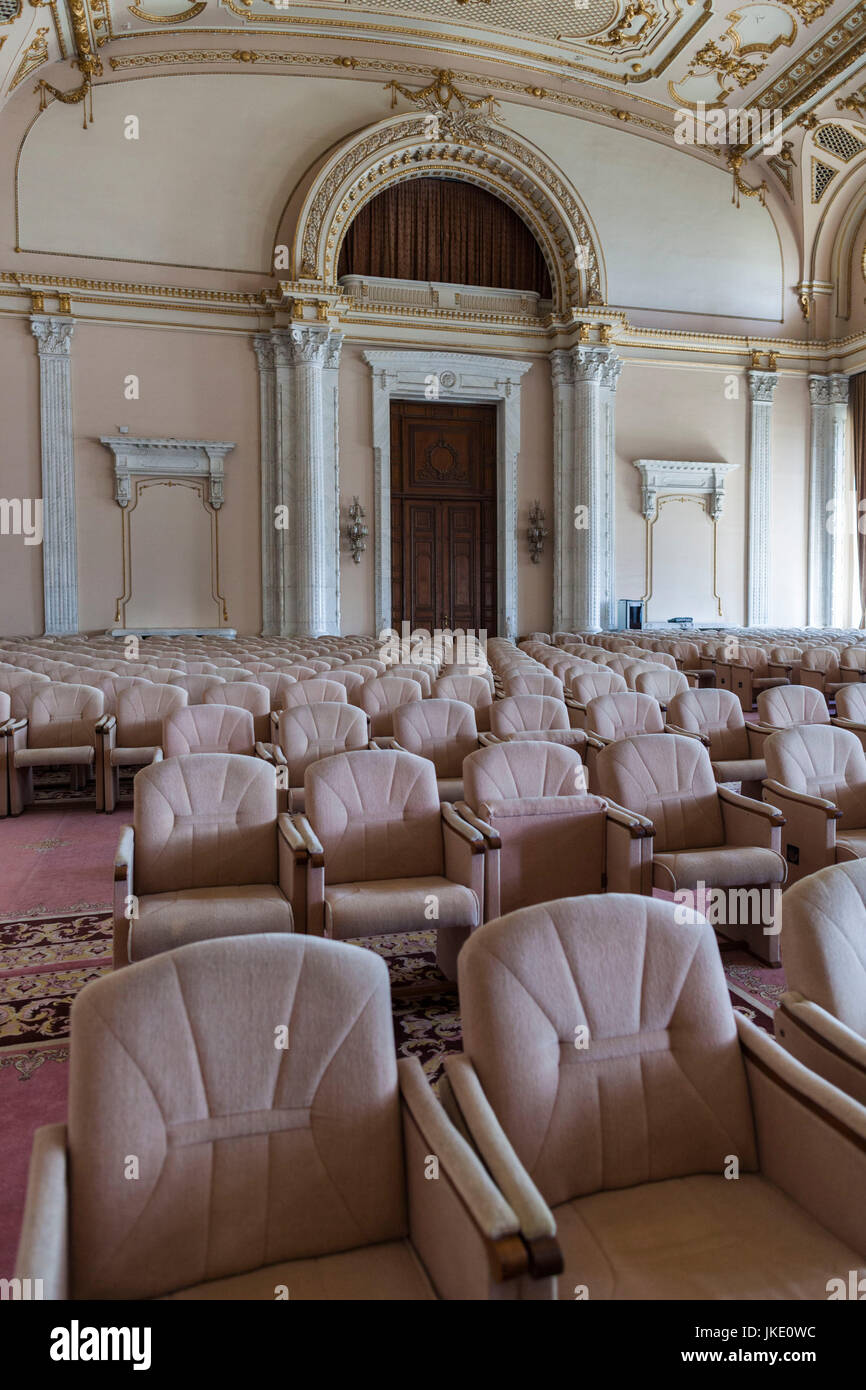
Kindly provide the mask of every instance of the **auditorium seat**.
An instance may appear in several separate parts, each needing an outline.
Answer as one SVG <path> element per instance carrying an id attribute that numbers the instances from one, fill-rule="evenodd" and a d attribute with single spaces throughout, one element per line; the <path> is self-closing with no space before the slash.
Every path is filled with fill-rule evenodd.
<path id="1" fill-rule="evenodd" d="M 317 703 L 295 705 L 279 713 L 274 742 L 257 742 L 256 753 L 276 767 L 280 809 L 292 812 L 303 812 L 305 808 L 304 789 L 304 773 L 310 764 L 338 753 L 367 748 L 369 740 L 368 718 L 362 710 L 345 703 L 328 701 Z"/>
<path id="2" fill-rule="evenodd" d="M 123 828 L 115 860 L 114 959 L 115 969 L 192 941 L 262 932 L 293 930 L 292 893 L 305 851 L 286 816 L 278 818 L 276 785 L 272 768 L 259 759 L 236 754 L 199 753 L 168 759 L 143 769 L 135 778 L 133 824 Z"/>
<path id="3" fill-rule="evenodd" d="M 774 731 L 800 724 L 830 723 L 830 715 L 825 697 L 821 692 L 807 686 L 784 685 L 761 692 L 757 698 L 758 715 L 761 729 Z"/>
<path id="4" fill-rule="evenodd" d="M 387 968 L 373 953 L 297 936 L 263 935 L 187 946 L 85 987 L 72 1010 L 72 1073 L 68 1123 L 45 1126 L 35 1134 L 23 1230 L 16 1265 L 18 1278 L 39 1277 L 46 1299 L 331 1301 L 487 1300 L 554 1297 L 551 1279 L 530 1277 L 528 1255 L 518 1237 L 519 1219 L 436 1099 L 416 1059 L 395 1060 Z M 138 1181 L 128 1181 L 130 1152 L 142 1163 Z M 429 1153 L 436 1155 L 438 1181 L 427 1181 Z"/>
<path id="5" fill-rule="evenodd" d="M 181 708 L 168 715 L 163 722 L 162 746 L 164 758 L 196 753 L 234 753 L 254 756 L 255 742 L 253 716 L 248 710 L 233 705 L 201 704 Z"/>
<path id="6" fill-rule="evenodd" d="M 267 687 L 252 680 L 230 680 L 206 691 L 204 697 L 204 704 L 230 705 L 247 710 L 252 714 L 256 739 L 267 739 L 270 732 L 271 693 Z M 286 699 L 290 698 L 297 685 L 291 685 L 286 692 Z"/>
<path id="7" fill-rule="evenodd" d="M 468 933 L 483 921 L 484 838 L 447 803 L 440 803 L 433 763 L 413 754 L 392 749 L 342 753 L 308 767 L 304 777 L 306 816 L 293 819 L 310 852 L 306 867 L 306 932 L 341 940 L 398 932 L 436 931 L 438 964 L 448 979 L 456 979 L 456 957 Z"/>
<path id="8" fill-rule="evenodd" d="M 506 696 L 529 694 L 547 695 L 560 700 L 564 700 L 564 691 L 563 680 L 550 672 L 541 673 L 515 673 L 506 678 L 503 683 L 504 692 Z"/>
<path id="9" fill-rule="evenodd" d="M 571 727 L 569 711 L 564 702 L 548 696 L 536 695 L 521 695 L 504 698 L 495 702 L 490 710 L 490 742 L 527 738 L 536 741 L 549 741 L 565 744 L 583 754 L 586 748 L 586 733 L 582 730 Z"/>
<path id="10" fill-rule="evenodd" d="M 101 690 L 86 685 L 49 682 L 35 686 L 26 718 L 14 721 L 10 727 L 7 742 L 7 756 L 9 760 L 9 810 L 12 815 L 19 815 L 33 800 L 33 773 L 35 768 L 57 766 L 70 768 L 72 790 L 84 789 L 89 775 L 94 775 L 96 810 L 103 809 L 103 794 L 101 777 L 102 753 L 98 740 L 97 726 L 104 713 L 104 698 Z"/>
<path id="11" fill-rule="evenodd" d="M 866 860 L 855 860 L 825 868 L 798 883 L 786 894 L 782 951 L 787 987 L 774 1018 L 775 1035 L 783 1047 L 812 1071 L 866 1106 Z"/>
<path id="12" fill-rule="evenodd" d="M 839 661 L 839 668 L 842 681 L 848 683 L 860 683 L 866 680 L 866 647 L 859 645 L 846 648 L 841 651 Z"/>
<path id="13" fill-rule="evenodd" d="M 787 877 L 780 839 L 783 815 L 772 806 L 740 795 L 716 783 L 708 752 L 697 739 L 668 733 L 643 735 L 614 742 L 597 754 L 595 791 L 650 822 L 655 832 L 652 860 L 632 880 L 631 891 L 650 894 L 654 888 L 680 894 L 694 892 L 700 883 L 720 896 L 723 904 L 718 930 L 729 939 L 745 941 L 754 953 L 774 966 L 780 961 L 776 897 Z"/>
<path id="14" fill-rule="evenodd" d="M 585 770 L 578 753 L 567 746 L 514 741 L 486 747 L 468 756 L 464 763 L 465 800 L 456 809 L 485 836 L 485 921 L 534 902 L 601 891 L 607 883 L 613 891 L 639 873 L 641 861 L 651 851 L 639 819 L 587 792 Z"/>
<path id="15" fill-rule="evenodd" d="M 478 749 L 478 733 L 473 707 L 461 701 L 432 698 L 403 705 L 395 709 L 393 718 L 394 740 L 404 750 L 430 760 L 435 767 L 439 800 L 453 803 L 461 800 L 464 794 L 463 779 L 464 758 Z"/>
<path id="16" fill-rule="evenodd" d="M 762 782 L 767 773 L 762 754 L 764 736 L 756 725 L 746 722 L 740 701 L 732 691 L 721 689 L 692 689 L 677 696 L 668 704 L 667 727 L 669 732 L 699 735 L 708 749 L 714 775 L 720 784 L 737 784 L 743 795 L 760 800 L 762 796 Z"/>
<path id="17" fill-rule="evenodd" d="M 634 687 L 637 692 L 651 696 L 658 701 L 664 711 L 670 700 L 690 687 L 688 679 L 682 672 L 663 669 L 653 670 L 649 669 L 637 673 L 634 678 Z"/>
<path id="18" fill-rule="evenodd" d="M 863 1267 L 866 1244 L 866 1112 L 784 1052 L 773 1039 L 731 1006 L 712 929 L 703 918 L 685 918 L 672 903 L 608 894 L 567 900 L 525 909 L 485 925 L 468 943 L 458 962 L 464 1053 L 446 1058 L 446 1106 L 462 1123 L 521 1222 L 521 1234 L 539 1263 L 558 1273 L 562 1300 L 827 1300 L 828 1281 Z"/>
<path id="19" fill-rule="evenodd" d="M 360 708 L 369 716 L 371 737 L 393 737 L 393 711 L 403 704 L 422 699 L 422 688 L 418 681 L 403 677 L 381 676 L 364 684 L 357 696 Z"/>
<path id="20" fill-rule="evenodd" d="M 493 697 L 489 684 L 482 676 L 465 675 L 441 675 L 432 685 L 432 697 L 450 699 L 470 704 L 475 711 L 476 723 L 479 733 L 487 733 L 490 728 L 490 715 Z"/>
<path id="21" fill-rule="evenodd" d="M 800 683 L 820 691 L 829 702 L 834 697 L 844 682 L 840 671 L 838 651 L 834 648 L 813 646 L 805 649 L 802 658 L 800 672 Z"/>
<path id="22" fill-rule="evenodd" d="M 834 863 L 866 856 L 866 754 L 858 738 L 851 731 L 823 724 L 798 725 L 771 735 L 764 746 L 768 777 L 764 787 L 764 800 L 781 810 L 786 818 L 782 842 L 792 882 Z"/>
<path id="23" fill-rule="evenodd" d="M 101 756 L 104 808 L 109 814 L 114 811 L 119 793 L 120 768 L 145 766 L 162 757 L 162 725 L 167 715 L 188 704 L 187 691 L 173 684 L 150 684 L 145 686 L 136 685 L 120 692 L 117 697 L 115 716 L 106 716 L 100 723 L 98 733 L 101 740 Z"/>

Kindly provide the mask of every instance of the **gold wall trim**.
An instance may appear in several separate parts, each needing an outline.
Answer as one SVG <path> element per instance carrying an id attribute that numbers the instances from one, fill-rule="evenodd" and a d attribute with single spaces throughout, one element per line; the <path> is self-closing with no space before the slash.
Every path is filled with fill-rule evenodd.
<path id="1" fill-rule="evenodd" d="M 211 547 L 210 578 L 211 595 L 218 608 L 219 625 L 228 624 L 228 613 L 226 600 L 220 589 L 220 558 L 218 512 L 207 502 L 206 489 L 206 480 L 191 478 L 140 478 L 133 478 L 133 499 L 129 506 L 121 508 L 121 537 L 122 591 L 115 601 L 115 626 L 126 626 L 126 610 L 133 596 L 132 583 L 132 534 L 131 515 L 136 509 L 145 490 L 155 486 L 180 486 L 190 489 L 199 495 L 204 510 L 210 518 Z"/>

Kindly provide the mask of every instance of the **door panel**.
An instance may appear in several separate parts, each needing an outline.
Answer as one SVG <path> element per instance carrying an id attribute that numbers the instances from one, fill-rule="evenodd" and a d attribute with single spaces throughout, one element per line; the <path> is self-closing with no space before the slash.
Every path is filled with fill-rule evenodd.
<path id="1" fill-rule="evenodd" d="M 392 624 L 398 629 L 404 619 L 415 628 L 486 629 L 489 635 L 495 635 L 497 591 L 496 576 L 496 406 L 453 406 L 433 402 L 392 402 L 391 431 L 392 539 Z"/>

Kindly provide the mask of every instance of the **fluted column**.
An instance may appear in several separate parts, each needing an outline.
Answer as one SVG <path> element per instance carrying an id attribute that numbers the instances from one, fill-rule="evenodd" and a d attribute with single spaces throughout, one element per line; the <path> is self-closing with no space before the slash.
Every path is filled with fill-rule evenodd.
<path id="1" fill-rule="evenodd" d="M 37 342 L 40 370 L 41 466 L 42 470 L 44 629 L 46 634 L 77 633 L 79 625 L 75 472 L 71 385 L 70 352 L 75 320 L 69 317 L 33 315 L 29 321 Z"/>
<path id="2" fill-rule="evenodd" d="M 554 552 L 554 628 L 596 630 L 612 621 L 615 602 L 614 550 L 615 496 L 614 402 L 616 385 L 621 365 L 612 349 L 579 345 L 568 351 L 558 350 L 551 354 L 554 404 L 555 543 Z"/>
<path id="3" fill-rule="evenodd" d="M 750 408 L 748 559 L 747 626 L 766 626 L 770 620 L 772 462 L 772 417 L 774 392 L 779 378 L 776 372 L 753 370 L 748 372 Z"/>
<path id="4" fill-rule="evenodd" d="M 837 601 L 838 548 L 844 541 L 845 441 L 848 395 L 848 378 L 843 374 L 830 373 L 826 375 L 812 374 L 809 378 L 811 409 L 810 453 L 810 506 L 808 620 L 810 625 L 833 626 Z"/>
<path id="5" fill-rule="evenodd" d="M 253 344 L 257 360 L 259 377 L 261 492 L 262 594 L 262 635 L 281 635 L 285 625 L 285 593 L 282 580 L 286 531 L 278 526 L 279 515 L 277 509 L 285 499 L 280 498 L 277 471 L 275 389 L 275 345 L 269 333 L 254 335 Z"/>
<path id="6" fill-rule="evenodd" d="M 324 469 L 326 484 L 326 515 L 331 521 L 330 551 L 333 605 L 329 631 L 339 633 L 342 629 L 341 604 L 341 526 L 339 470 L 339 366 L 343 341 L 343 333 L 331 332 L 325 351 L 323 374 L 323 405 Z"/>

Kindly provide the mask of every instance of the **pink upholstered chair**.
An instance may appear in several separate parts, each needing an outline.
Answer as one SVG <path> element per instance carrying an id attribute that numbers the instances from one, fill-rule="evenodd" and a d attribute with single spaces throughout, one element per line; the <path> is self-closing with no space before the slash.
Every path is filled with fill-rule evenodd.
<path id="1" fill-rule="evenodd" d="M 866 1106 L 866 860 L 860 859 L 825 868 L 799 882 L 786 895 L 781 949 L 787 987 L 774 1018 L 775 1035 L 781 1044 L 801 1063 Z"/>
<path id="2" fill-rule="evenodd" d="M 386 664 L 372 657 L 362 658 L 347 663 L 339 669 L 348 672 L 356 672 L 362 675 L 365 682 L 386 674 L 387 668 Z"/>
<path id="3" fill-rule="evenodd" d="M 560 743 L 573 748 L 583 754 L 586 748 L 586 735 L 583 730 L 571 728 L 569 712 L 564 702 L 543 695 L 522 695 L 504 698 L 495 702 L 490 711 L 490 742 L 526 739 Z"/>
<path id="4" fill-rule="evenodd" d="M 343 685 L 345 689 L 348 702 L 354 704 L 358 703 L 355 697 L 365 682 L 365 677 L 360 671 L 347 669 L 343 666 L 330 671 L 327 679 L 331 682 Z"/>
<path id="5" fill-rule="evenodd" d="M 664 729 L 664 719 L 658 701 L 650 695 L 628 690 L 594 696 L 586 705 L 585 730 L 598 741 L 606 745 L 619 739 L 646 733 L 661 733 Z"/>
<path id="6" fill-rule="evenodd" d="M 7 751 L 9 782 L 9 811 L 17 816 L 33 799 L 33 771 L 36 767 L 61 766 L 70 768 L 72 789 L 84 788 L 89 773 L 93 773 L 95 780 L 96 810 L 102 810 L 101 757 L 96 729 L 104 711 L 104 698 L 101 690 L 84 685 L 48 682 L 35 687 L 26 719 L 11 721 L 7 724 Z"/>
<path id="7" fill-rule="evenodd" d="M 593 671 L 581 671 L 570 676 L 567 680 L 565 697 L 571 726 L 582 729 L 586 728 L 586 713 L 588 702 L 598 696 L 626 691 L 627 687 L 624 678 L 614 671 L 597 666 Z"/>
<path id="8" fill-rule="evenodd" d="M 487 924 L 468 942 L 458 962 L 464 1054 L 446 1058 L 446 1104 L 460 1117 L 486 1166 L 521 1219 L 521 1231 L 536 1268 L 560 1273 L 559 1297 L 565 1300 L 826 1300 L 830 1280 L 862 1268 L 866 1246 L 866 1112 L 790 1056 L 766 1033 L 732 1008 L 712 928 L 667 902 L 607 894 L 534 906 Z"/>
<path id="9" fill-rule="evenodd" d="M 13 744 L 12 736 L 13 732 L 13 722 L 11 714 L 11 698 L 7 691 L 0 690 L 0 818 L 9 815 L 9 782 L 11 755 Z"/>
<path id="10" fill-rule="evenodd" d="M 46 1299 L 144 1299 L 337 1301 L 478 1300 L 553 1297 L 552 1280 L 532 1278 L 517 1219 L 473 1151 L 447 1118 L 414 1058 L 396 1062 L 387 969 L 375 953 L 301 936 L 259 935 L 182 947 L 85 987 L 73 1005 L 69 1120 L 37 1131 L 16 1273 L 41 1280 Z M 125 1180 L 129 1152 L 140 1157 L 140 1181 Z M 428 1182 L 428 1154 L 436 1154 L 439 1179 Z"/>
<path id="11" fill-rule="evenodd" d="M 764 800 L 784 813 L 786 821 L 781 842 L 792 882 L 831 864 L 866 856 L 866 755 L 858 738 L 848 730 L 815 723 L 779 731 L 766 739 L 765 754 L 768 778 L 764 785 Z"/>
<path id="12" fill-rule="evenodd" d="M 304 704 L 328 702 L 347 703 L 348 691 L 344 684 L 330 678 L 314 677 L 297 682 L 286 690 L 283 708 L 291 708 Z"/>
<path id="13" fill-rule="evenodd" d="M 208 690 L 213 690 L 226 683 L 225 678 L 217 675 L 203 673 L 185 675 L 179 674 L 172 678 L 170 683 L 187 692 L 189 705 L 203 705 Z"/>
<path id="14" fill-rule="evenodd" d="M 479 733 L 488 732 L 490 728 L 490 713 L 493 702 L 493 694 L 486 679 L 476 675 L 445 675 L 438 678 L 432 686 L 432 698 L 442 698 L 455 700 L 470 704 L 475 711 L 476 723 Z"/>
<path id="15" fill-rule="evenodd" d="M 829 702 L 833 698 L 844 683 L 840 668 L 839 655 L 835 647 L 807 647 L 803 653 L 800 670 L 800 683 L 820 691 Z"/>
<path id="16" fill-rule="evenodd" d="M 433 762 L 399 750 L 373 750 L 340 754 L 309 766 L 304 777 L 306 816 L 293 819 L 308 848 L 306 931 L 340 940 L 397 932 L 436 931 L 438 964 L 449 979 L 456 979 L 456 955 L 470 932 L 483 921 L 484 838 L 447 803 L 440 803 Z"/>
<path id="17" fill-rule="evenodd" d="M 744 713 L 750 713 L 754 706 L 756 696 L 764 690 L 787 682 L 787 676 L 771 674 L 769 667 L 769 652 L 764 646 L 740 643 L 735 656 L 729 663 L 730 679 L 730 689 L 739 699 Z"/>
<path id="18" fill-rule="evenodd" d="M 689 681 L 684 673 L 660 668 L 656 670 L 645 670 L 636 674 L 634 678 L 634 688 L 637 692 L 649 695 L 656 699 L 664 711 L 671 699 L 689 689 Z"/>
<path id="19" fill-rule="evenodd" d="M 279 809 L 302 813 L 305 809 L 304 774 L 308 765 L 339 753 L 367 748 L 369 741 L 368 718 L 361 709 L 335 700 L 318 703 L 295 705 L 279 713 L 274 742 L 257 742 L 256 753 L 276 767 Z"/>
<path id="20" fill-rule="evenodd" d="M 801 647 L 788 644 L 770 646 L 768 665 L 768 671 L 771 676 L 783 677 L 793 683 L 799 684 L 803 652 Z"/>
<path id="21" fill-rule="evenodd" d="M 560 701 L 564 700 L 564 691 L 563 680 L 548 671 L 539 673 L 517 673 L 506 678 L 503 683 L 505 696 L 513 696 L 527 694 L 534 694 L 550 696 Z"/>
<path id="22" fill-rule="evenodd" d="M 839 659 L 840 675 L 843 682 L 848 683 L 860 683 L 866 680 L 866 646 L 852 646 L 842 651 Z"/>
<path id="23" fill-rule="evenodd" d="M 834 726 L 852 732 L 860 741 L 862 746 L 866 749 L 866 686 L 861 682 L 844 685 L 836 693 L 836 717 L 830 721 Z M 15 702 L 15 696 L 13 692 L 13 713 Z M 817 696 L 818 692 L 809 692 Z"/>
<path id="24" fill-rule="evenodd" d="M 12 719 L 17 721 L 27 718 L 32 700 L 39 689 L 50 683 L 48 677 L 28 672 L 21 680 L 14 684 L 10 681 L 5 689 L 10 698 Z M 5 688 L 0 684 L 0 690 Z"/>
<path id="25" fill-rule="evenodd" d="M 757 698 L 758 715 L 762 731 L 770 733 L 799 724 L 830 723 L 830 717 L 826 699 L 820 691 L 807 686 L 783 685 L 760 693 Z"/>
<path id="26" fill-rule="evenodd" d="M 407 678 L 384 676 L 365 683 L 358 695 L 359 707 L 369 716 L 371 736 L 375 738 L 379 736 L 388 737 L 393 736 L 393 713 L 400 705 L 422 699 L 422 690 L 419 682 Z"/>
<path id="27" fill-rule="evenodd" d="M 256 739 L 266 739 L 270 731 L 271 693 L 267 687 L 254 681 L 228 681 L 221 685 L 205 692 L 204 704 L 232 705 L 247 710 L 252 714 Z M 292 685 L 287 692 L 287 699 L 296 686 Z"/>
<path id="28" fill-rule="evenodd" d="M 486 747 L 468 756 L 464 763 L 465 799 L 456 806 L 465 819 L 486 837 L 488 852 L 485 857 L 485 920 L 536 902 L 600 891 L 608 884 L 614 892 L 620 880 L 625 888 L 640 872 L 640 862 L 652 852 L 642 820 L 587 792 L 585 770 L 576 750 L 559 744 L 512 741 Z"/>
<path id="29" fill-rule="evenodd" d="M 115 861 L 114 959 L 115 969 L 192 941 L 254 933 L 293 930 L 292 893 L 306 852 L 286 815 L 278 817 L 276 784 L 272 768 L 258 759 L 236 754 L 203 753 L 174 757 L 141 770 L 134 782 L 134 824 L 123 829 Z"/>
<path id="30" fill-rule="evenodd" d="M 456 802 L 463 798 L 463 760 L 478 748 L 478 735 L 474 709 L 464 702 L 435 698 L 403 705 L 394 711 L 393 724 L 395 741 L 403 750 L 431 760 L 436 772 L 438 794 L 441 801 Z"/>
<path id="31" fill-rule="evenodd" d="M 763 779 L 767 776 L 763 755 L 764 735 L 757 726 L 745 721 L 741 702 L 731 690 L 706 688 L 689 690 L 673 698 L 667 709 L 667 728 L 669 732 L 690 734 L 699 737 L 707 748 L 717 783 L 736 784 L 745 796 L 761 800 Z"/>
<path id="32" fill-rule="evenodd" d="M 422 698 L 429 698 L 432 692 L 432 680 L 429 672 L 420 666 L 406 663 L 390 665 L 387 670 L 387 675 L 392 678 L 404 678 L 416 680 L 421 686 Z"/>
<path id="33" fill-rule="evenodd" d="M 182 708 L 167 716 L 163 723 L 162 746 L 165 758 L 195 753 L 234 753 L 253 756 L 255 751 L 253 716 L 248 710 L 231 705 L 201 704 Z"/>
<path id="34" fill-rule="evenodd" d="M 188 693 L 174 684 L 136 685 L 120 692 L 117 697 L 115 716 L 108 715 L 100 723 L 98 731 L 101 741 L 101 757 L 104 809 L 109 813 L 114 811 L 119 793 L 119 774 L 122 767 L 143 767 L 162 758 L 162 728 L 165 717 L 188 704 Z"/>
<path id="35" fill-rule="evenodd" d="M 782 814 L 772 806 L 742 796 L 716 783 L 707 750 L 694 738 L 669 734 L 649 734 L 614 742 L 598 754 L 596 764 L 596 791 L 651 822 L 655 835 L 652 862 L 641 866 L 641 880 L 636 874 L 630 889 L 650 895 L 654 887 L 681 895 L 681 900 L 701 886 L 720 896 L 723 910 L 714 914 L 719 932 L 735 940 L 744 940 L 753 952 L 774 966 L 779 964 L 777 899 L 787 874 L 781 851 Z"/>

